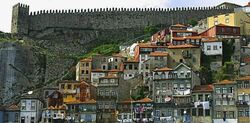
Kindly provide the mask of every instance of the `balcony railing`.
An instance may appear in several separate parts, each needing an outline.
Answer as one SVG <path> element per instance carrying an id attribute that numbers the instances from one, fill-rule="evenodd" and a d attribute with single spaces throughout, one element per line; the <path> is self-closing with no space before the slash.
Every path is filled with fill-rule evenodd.
<path id="1" fill-rule="evenodd" d="M 241 100 L 240 101 L 236 101 L 236 106 L 246 106 L 246 107 L 250 106 L 250 102 L 249 101 L 245 101 Z"/>

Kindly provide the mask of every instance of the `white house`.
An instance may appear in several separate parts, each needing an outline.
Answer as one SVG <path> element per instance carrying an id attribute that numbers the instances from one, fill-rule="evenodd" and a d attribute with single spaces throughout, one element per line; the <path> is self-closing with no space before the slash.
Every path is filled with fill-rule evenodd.
<path id="1" fill-rule="evenodd" d="M 42 113 L 43 103 L 39 100 L 41 99 L 36 98 L 32 98 L 27 97 L 20 99 L 20 123 L 38 123 L 41 118 Z"/>
<path id="2" fill-rule="evenodd" d="M 207 38 L 203 38 L 202 41 L 202 51 L 203 51 L 205 55 L 222 55 L 222 51 L 223 49 L 222 45 L 222 41 L 220 41 L 216 38 L 212 38 L 211 37 Z"/>

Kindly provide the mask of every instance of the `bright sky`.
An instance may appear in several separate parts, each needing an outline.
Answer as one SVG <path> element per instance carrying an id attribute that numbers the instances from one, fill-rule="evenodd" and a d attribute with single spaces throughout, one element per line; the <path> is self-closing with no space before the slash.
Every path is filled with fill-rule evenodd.
<path id="1" fill-rule="evenodd" d="M 11 20 L 12 6 L 19 2 L 30 5 L 30 11 L 44 10 L 55 9 L 75 9 L 96 8 L 117 7 L 125 7 L 129 8 L 138 7 L 143 8 L 148 7 L 146 8 L 155 7 L 172 7 L 203 6 L 214 6 L 219 4 L 223 2 L 237 2 L 236 4 L 242 5 L 246 5 L 249 1 L 250 0 L 1 0 L 0 3 L 0 31 L 9 32 L 10 32 L 11 24 Z"/>

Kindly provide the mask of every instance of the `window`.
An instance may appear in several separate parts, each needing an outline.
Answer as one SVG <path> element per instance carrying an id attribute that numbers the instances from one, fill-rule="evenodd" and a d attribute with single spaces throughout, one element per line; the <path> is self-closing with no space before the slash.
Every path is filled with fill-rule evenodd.
<path id="1" fill-rule="evenodd" d="M 221 28 L 221 32 L 225 32 L 225 29 L 223 28 Z"/>
<path id="2" fill-rule="evenodd" d="M 246 117 L 250 116 L 249 113 L 249 109 L 245 109 L 245 115 Z"/>
<path id="3" fill-rule="evenodd" d="M 147 63 L 146 65 L 146 69 L 149 69 L 149 65 Z"/>
<path id="4" fill-rule="evenodd" d="M 217 45 L 214 45 L 213 48 L 213 50 L 217 50 Z"/>
<path id="5" fill-rule="evenodd" d="M 227 88 L 222 88 L 222 93 L 227 93 Z"/>
<path id="6" fill-rule="evenodd" d="M 184 84 L 180 84 L 180 90 L 184 90 Z"/>
<path id="7" fill-rule="evenodd" d="M 6 118 L 4 118 L 5 120 L 3 121 L 8 122 L 9 118 L 9 114 L 7 113 L 6 112 L 4 117 Z"/>
<path id="8" fill-rule="evenodd" d="M 104 91 L 102 90 L 100 90 L 99 93 L 101 96 L 104 96 Z"/>
<path id="9" fill-rule="evenodd" d="M 115 79 L 112 79 L 111 78 L 110 83 L 113 83 L 111 84 L 115 83 Z"/>
<path id="10" fill-rule="evenodd" d="M 106 66 L 102 66 L 103 70 L 106 70 Z"/>
<path id="11" fill-rule="evenodd" d="M 15 113 L 15 122 L 18 122 L 19 118 L 19 117 L 18 113 Z"/>
<path id="12" fill-rule="evenodd" d="M 222 105 L 227 105 L 227 100 L 223 100 L 222 103 Z"/>
<path id="13" fill-rule="evenodd" d="M 191 84 L 189 83 L 186 84 L 186 89 L 190 89 L 191 88 Z"/>
<path id="14" fill-rule="evenodd" d="M 117 65 L 116 67 L 115 65 L 115 69 L 118 69 Z"/>
<path id="15" fill-rule="evenodd" d="M 205 101 L 209 101 L 210 95 L 209 94 L 205 94 Z"/>
<path id="16" fill-rule="evenodd" d="M 234 27 L 233 29 L 233 33 L 236 33 L 237 31 Z"/>
<path id="17" fill-rule="evenodd" d="M 119 60 L 115 59 L 115 63 L 116 62 Z"/>
<path id="18" fill-rule="evenodd" d="M 183 59 L 180 59 L 179 62 L 182 63 L 183 63 Z"/>
<path id="19" fill-rule="evenodd" d="M 133 68 L 133 66 L 131 65 L 129 65 L 129 70 L 132 70 Z"/>
<path id="20" fill-rule="evenodd" d="M 86 63 L 86 67 L 90 66 L 89 65 L 89 63 Z"/>
<path id="21" fill-rule="evenodd" d="M 198 95 L 198 100 L 201 101 L 203 101 L 203 95 L 201 94 Z"/>
<path id="22" fill-rule="evenodd" d="M 245 81 L 244 84 L 244 88 L 249 88 L 249 82 Z"/>
<path id="23" fill-rule="evenodd" d="M 216 105 L 221 105 L 221 101 L 220 100 L 216 100 L 215 104 L 216 102 Z"/>
<path id="24" fill-rule="evenodd" d="M 69 83 L 67 86 L 67 89 L 71 89 L 72 87 L 71 83 L 70 85 Z"/>
<path id="25" fill-rule="evenodd" d="M 115 91 L 111 91 L 111 95 L 114 96 L 115 96 Z"/>
<path id="26" fill-rule="evenodd" d="M 221 93 L 221 89 L 220 88 L 216 88 L 216 93 Z"/>
<path id="27" fill-rule="evenodd" d="M 178 85 L 176 84 L 174 84 L 174 88 L 172 89 L 177 90 L 178 89 Z"/>
<path id="28" fill-rule="evenodd" d="M 230 87 L 228 91 L 228 93 L 233 93 L 234 92 L 234 88 L 232 87 Z"/>
<path id="29" fill-rule="evenodd" d="M 31 110 L 35 110 L 35 101 L 31 101 Z"/>
<path id="30" fill-rule="evenodd" d="M 111 95 L 109 94 L 109 90 L 106 90 L 105 93 L 106 97 L 107 96 Z"/>
<path id="31" fill-rule="evenodd" d="M 235 118 L 234 113 L 234 111 L 229 111 L 229 118 Z"/>
<path id="32" fill-rule="evenodd" d="M 21 105 L 21 109 L 24 110 L 26 110 L 26 101 L 22 101 Z"/>
<path id="33" fill-rule="evenodd" d="M 211 50 L 211 46 L 209 44 L 207 47 L 207 50 Z"/>
<path id="34" fill-rule="evenodd" d="M 61 84 L 61 89 L 65 89 L 64 86 L 65 88 L 65 84 Z"/>
<path id="35" fill-rule="evenodd" d="M 205 109 L 205 116 L 210 116 L 210 109 Z"/>
<path id="36" fill-rule="evenodd" d="M 192 111 L 192 116 L 197 116 L 196 109 L 197 108 L 193 108 Z"/>
<path id="37" fill-rule="evenodd" d="M 243 110 L 239 110 L 238 113 L 239 117 L 245 116 L 244 115 L 244 111 Z"/>
<path id="38" fill-rule="evenodd" d="M 221 118 L 221 112 L 220 111 L 216 111 L 216 118 Z"/>
<path id="39" fill-rule="evenodd" d="M 31 117 L 31 123 L 35 123 L 35 118 L 33 117 Z"/>
<path id="40" fill-rule="evenodd" d="M 134 68 L 136 70 L 139 68 L 135 65 Z"/>
<path id="41" fill-rule="evenodd" d="M 86 74 L 89 74 L 89 72 L 90 71 L 86 70 Z"/>
<path id="42" fill-rule="evenodd" d="M 83 70 L 82 69 L 81 74 L 84 74 L 85 71 Z"/>
<path id="43" fill-rule="evenodd" d="M 203 108 L 199 108 L 198 111 L 198 116 L 203 116 Z"/>

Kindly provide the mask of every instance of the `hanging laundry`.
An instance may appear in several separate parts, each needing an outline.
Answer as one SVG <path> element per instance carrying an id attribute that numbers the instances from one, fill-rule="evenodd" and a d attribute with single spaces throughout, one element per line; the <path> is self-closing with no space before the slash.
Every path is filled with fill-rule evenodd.
<path id="1" fill-rule="evenodd" d="M 194 102 L 194 105 L 196 109 L 200 104 L 201 104 L 199 100 L 198 102 Z"/>
<path id="2" fill-rule="evenodd" d="M 210 101 L 204 101 L 206 102 L 201 102 L 203 107 L 203 109 L 210 109 L 209 102 Z"/>

